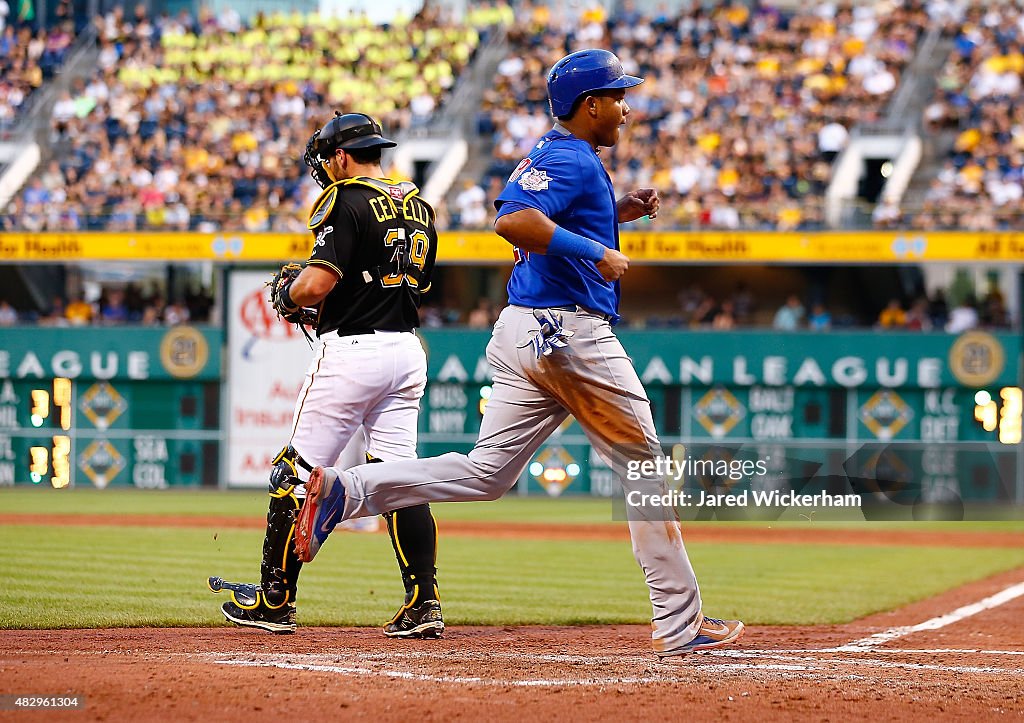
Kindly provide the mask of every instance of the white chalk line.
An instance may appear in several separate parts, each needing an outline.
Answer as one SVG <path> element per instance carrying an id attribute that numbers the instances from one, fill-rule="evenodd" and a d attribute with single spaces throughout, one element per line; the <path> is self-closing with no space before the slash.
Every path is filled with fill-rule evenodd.
<path id="1" fill-rule="evenodd" d="M 1024 582 L 1011 586 L 993 595 L 971 604 L 963 606 L 949 613 L 932 618 L 916 625 L 895 627 L 852 642 L 835 649 L 835 652 L 859 652 L 917 632 L 940 629 L 982 612 L 999 606 L 1024 595 Z"/>
<path id="2" fill-rule="evenodd" d="M 247 667 L 272 668 L 341 674 L 358 676 L 363 675 L 397 679 L 439 683 L 492 685 L 506 687 L 561 687 L 574 686 L 578 687 L 675 682 L 687 682 L 689 678 L 674 676 L 611 677 L 601 678 L 545 679 L 513 680 L 475 677 L 435 675 L 391 670 L 378 670 L 362 667 L 251 660 L 215 660 L 219 664 Z M 702 670 L 713 669 L 718 672 L 753 669 L 795 672 L 811 672 L 811 667 L 796 665 L 761 665 L 739 663 L 702 666 Z"/>
<path id="3" fill-rule="evenodd" d="M 912 670 L 932 670 L 944 672 L 971 673 L 983 673 L 1024 675 L 1024 669 L 1010 669 L 988 666 L 962 666 L 877 660 L 869 658 L 822 658 L 811 655 L 791 654 L 793 655 L 766 654 L 762 651 L 734 650 L 712 651 L 714 656 L 733 658 L 750 658 L 774 660 L 788 660 L 821 663 L 828 665 L 851 665 L 872 667 L 886 669 L 898 668 Z M 858 651 L 862 653 L 883 652 L 869 649 Z M 815 654 L 829 651 L 808 651 Z M 904 651 L 892 650 L 891 652 L 906 652 Z M 794 653 L 797 651 L 784 651 L 788 653 Z"/>
<path id="4" fill-rule="evenodd" d="M 521 662 L 548 662 L 581 665 L 626 663 L 645 664 L 659 661 L 652 655 L 586 655 L 522 653 L 447 650 L 431 652 L 376 652 L 340 651 L 332 654 L 280 653 L 259 655 L 259 659 L 264 661 L 287 662 L 299 658 L 324 664 L 335 663 L 345 659 L 367 662 L 392 662 L 404 660 L 415 661 L 441 658 L 450 662 L 485 662 L 491 660 L 507 660 Z M 1024 656 L 1024 651 L 1015 650 L 959 649 L 950 648 L 912 649 L 889 648 L 885 649 L 868 648 L 851 651 L 844 647 L 818 648 L 731 649 L 704 651 L 680 659 L 698 662 L 709 657 L 760 658 L 856 652 L 866 654 L 901 655 L 963 655 Z M 226 659 L 253 654 L 227 650 L 209 653 L 205 656 Z M 181 656 L 192 657 L 193 653 L 176 653 Z M 817 660 L 832 661 L 831 657 Z"/>
<path id="5" fill-rule="evenodd" d="M 822 650 L 808 650 L 809 655 L 792 650 L 780 650 L 774 653 L 760 650 L 731 650 L 727 651 L 711 651 L 709 655 L 692 655 L 670 660 L 654 660 L 644 656 L 640 661 L 659 670 L 686 669 L 689 674 L 686 678 L 672 675 L 509 680 L 475 676 L 450 676 L 368 667 L 359 662 L 383 663 L 421 659 L 429 654 L 356 654 L 351 662 L 341 660 L 339 656 L 313 655 L 274 655 L 257 658 L 250 655 L 246 660 L 222 658 L 212 661 L 218 664 L 263 668 L 273 668 L 453 684 L 497 685 L 519 687 L 596 686 L 623 684 L 646 684 L 672 682 L 692 682 L 692 675 L 756 670 L 761 673 L 774 673 L 782 677 L 808 677 L 818 679 L 858 679 L 865 676 L 838 674 L 833 666 L 853 666 L 889 670 L 932 671 L 949 673 L 1024 676 L 1024 669 L 889 661 L 866 658 L 817 658 Z M 489 658 L 538 662 L 588 662 L 592 664 L 603 662 L 584 656 L 522 654 L 484 654 L 462 655 L 443 655 L 447 662 L 462 660 L 478 662 Z M 720 663 L 705 662 L 710 658 L 746 659 L 752 662 Z M 629 662 L 621 658 L 610 658 L 607 662 Z M 329 658 L 333 662 L 312 662 Z"/>

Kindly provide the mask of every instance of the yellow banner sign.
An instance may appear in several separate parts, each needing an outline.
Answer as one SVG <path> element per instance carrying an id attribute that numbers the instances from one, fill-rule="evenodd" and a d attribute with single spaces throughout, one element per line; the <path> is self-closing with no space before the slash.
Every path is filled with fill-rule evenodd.
<path id="1" fill-rule="evenodd" d="M 1024 262 L 1024 232 L 807 232 L 663 232 L 643 231 L 621 233 L 621 250 L 637 263 L 890 263 L 953 262 Z M 74 232 L 66 233 L 0 233 L 0 261 L 58 262 L 104 260 L 275 262 L 308 258 L 313 240 L 310 234 L 233 233 L 213 234 L 157 232 Z M 503 240 L 490 231 L 454 231 L 441 233 L 437 261 L 452 264 L 512 263 L 512 248 Z"/>

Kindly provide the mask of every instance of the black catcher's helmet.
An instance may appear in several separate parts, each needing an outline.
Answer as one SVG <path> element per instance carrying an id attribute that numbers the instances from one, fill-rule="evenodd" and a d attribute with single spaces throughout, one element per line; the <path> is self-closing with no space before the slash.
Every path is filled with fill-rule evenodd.
<path id="1" fill-rule="evenodd" d="M 321 159 L 327 159 L 339 148 L 346 150 L 356 150 L 377 147 L 387 148 L 396 147 L 396 143 L 383 137 L 381 126 L 370 116 L 358 113 L 342 114 L 336 110 L 335 116 L 322 128 L 313 148 Z"/>
<path id="2" fill-rule="evenodd" d="M 309 140 L 304 157 L 305 162 L 311 168 L 311 174 L 322 188 L 330 183 L 322 164 L 333 155 L 338 148 L 348 151 L 378 147 L 389 148 L 397 146 L 395 142 L 383 137 L 381 126 L 370 116 L 359 113 L 351 113 L 345 114 L 335 111 L 335 116 L 322 128 L 315 132 Z"/>

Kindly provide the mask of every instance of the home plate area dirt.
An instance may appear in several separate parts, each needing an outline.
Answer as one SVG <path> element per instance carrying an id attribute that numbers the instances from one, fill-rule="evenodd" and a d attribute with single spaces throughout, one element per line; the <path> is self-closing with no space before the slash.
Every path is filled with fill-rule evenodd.
<path id="1" fill-rule="evenodd" d="M 103 720 L 280 720 L 373 718 L 379 720 L 681 719 L 786 720 L 1017 719 L 1024 714 L 1024 571 L 1020 568 L 900 609 L 840 626 L 751 627 L 738 646 L 662 663 L 650 653 L 645 626 L 555 627 L 453 627 L 438 641 L 390 641 L 374 629 L 302 628 L 290 637 L 226 627 L 203 629 L 133 629 L 0 632 L 0 694 L 85 696 L 86 706 L 82 711 L 0 713 L 0 718 Z"/>

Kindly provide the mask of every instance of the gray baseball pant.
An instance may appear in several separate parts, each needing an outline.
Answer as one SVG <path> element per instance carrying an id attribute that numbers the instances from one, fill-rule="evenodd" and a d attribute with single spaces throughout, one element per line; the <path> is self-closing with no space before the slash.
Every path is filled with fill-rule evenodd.
<path id="1" fill-rule="evenodd" d="M 423 503 L 495 500 L 513 485 L 540 446 L 571 413 L 575 417 L 598 453 L 621 474 L 625 459 L 649 458 L 662 454 L 646 392 L 624 349 L 605 318 L 583 311 L 547 311 L 561 317 L 564 329 L 574 333 L 568 345 L 538 359 L 530 340 L 540 329 L 532 309 L 509 305 L 501 312 L 485 354 L 494 372 L 492 394 L 487 403 L 476 447 L 467 455 L 452 453 L 432 458 L 357 466 L 340 475 L 347 496 L 344 519 L 368 516 Z M 645 575 L 653 608 L 652 635 L 655 651 L 672 650 L 694 639 L 701 624 L 701 599 L 695 575 L 683 545 L 678 519 L 670 508 L 626 507 L 634 554 Z M 663 478 L 650 477 L 623 484 L 644 494 L 664 494 L 666 487 Z"/>

